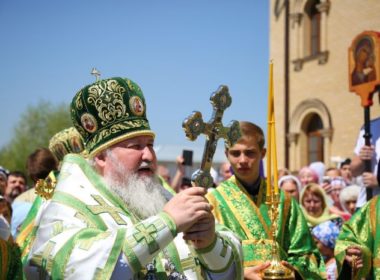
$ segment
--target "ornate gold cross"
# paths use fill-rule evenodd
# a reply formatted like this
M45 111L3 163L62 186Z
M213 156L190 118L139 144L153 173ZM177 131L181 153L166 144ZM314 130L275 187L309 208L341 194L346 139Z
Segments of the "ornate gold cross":
M213 186L213 180L210 174L210 170L212 165L212 160L215 153L217 142L219 138L224 138L226 145L231 146L241 137L239 122L237 121L231 121L230 125L226 127L223 126L222 121L224 110L231 105L232 100L227 86L221 85L218 90L211 95L210 100L213 107L213 115L208 123L203 122L202 115L199 111L194 111L188 118L184 120L183 125L187 138L193 141L202 133L206 135L206 140L204 152L202 157L201 166L192 176L192 180L196 185L208 188Z

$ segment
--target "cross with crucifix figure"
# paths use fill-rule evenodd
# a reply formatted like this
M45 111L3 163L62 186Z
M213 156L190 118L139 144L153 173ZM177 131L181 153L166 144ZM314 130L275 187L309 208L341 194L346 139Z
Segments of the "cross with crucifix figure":
M231 105L232 100L227 86L221 85L218 90L211 95L210 100L213 107L213 113L209 122L205 123L202 118L202 114L198 111L193 112L188 118L184 120L183 125L187 138L193 141L202 133L206 135L206 141L201 163L201 167L192 176L192 180L196 185L208 188L213 186L213 180L211 176L210 171L217 144L218 138L224 138L227 146L232 146L241 136L239 121L232 121L229 126L224 127L222 123L222 119L225 109Z
M93 214L98 215L104 213L108 213L115 221L118 225L126 225L127 223L120 217L119 213L123 213L123 212L120 208L114 207L106 203L106 201L99 195L90 195L100 204L98 205L88 205L87 207Z

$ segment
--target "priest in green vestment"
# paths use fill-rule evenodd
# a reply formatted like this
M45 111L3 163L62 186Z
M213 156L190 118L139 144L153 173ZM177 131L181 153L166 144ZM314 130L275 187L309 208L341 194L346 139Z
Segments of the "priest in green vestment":
M71 114L74 125L83 138L88 157L70 154L64 158L56 186L52 197L36 217L37 232L24 270L27 278L34 279L159 279L242 279L242 257L240 241L233 232L225 227L215 225L215 220L211 212L211 206L205 198L206 188L195 186L175 195L171 195L160 183L156 174L157 160L153 147L155 134L150 128L146 113L146 103L140 87L129 79L116 77L97 81L81 89L75 96L71 104Z
M256 271L266 267L265 263L271 258L271 241L270 232L271 222L268 212L268 206L265 202L266 188L266 181L260 177L260 161L264 158L266 151L264 147L265 141L262 129L253 123L247 122L240 122L242 137L231 147L226 147L226 155L232 167L234 174L231 178L223 182L216 188L209 191L206 197L213 206L213 213L217 221L234 231L242 240L244 257L245 277L249 280L253 273L258 278L262 271ZM297 202L286 193L280 190L280 200L276 240L279 246L281 259L286 261L295 271L296 277L304 279L325 279L325 268L324 263L310 233L307 223Z
M380 279L380 200L379 196L375 196L351 217L349 221L343 224L342 228L337 240L334 254L337 261L338 275L338 279L350 279L353 275L353 279L361 279L367 277L367 279Z

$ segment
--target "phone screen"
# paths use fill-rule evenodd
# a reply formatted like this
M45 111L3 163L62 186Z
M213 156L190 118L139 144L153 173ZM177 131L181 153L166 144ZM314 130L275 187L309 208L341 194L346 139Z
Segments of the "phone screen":
M182 157L183 155L184 160L183 165L190 166L192 166L193 162L193 151L191 150L183 150Z

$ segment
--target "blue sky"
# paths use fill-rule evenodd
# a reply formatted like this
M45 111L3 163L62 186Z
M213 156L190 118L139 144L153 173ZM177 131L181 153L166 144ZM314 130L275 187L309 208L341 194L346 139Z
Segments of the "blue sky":
M224 123L228 124L232 119L253 121L266 129L266 123L269 51L269 1L237 0L193 0L189 1L173 0L148 1L112 0L107 1L91 0L67 0L63 1L45 0L22 1L16 0L1 0L0 5L0 66L0 93L2 97L0 132L0 148L12 139L13 129L28 106L35 105L42 100L49 101L54 104L68 103L80 88L94 81L94 77L89 74L93 66L99 69L104 79L115 76L128 77L140 85L147 100L148 117L152 128L157 132L156 145L189 145L182 128L182 121L194 110L200 111L207 122L211 116L212 108L209 102L210 94L222 84L229 86L233 104L224 113ZM204 146L204 136L191 145Z

